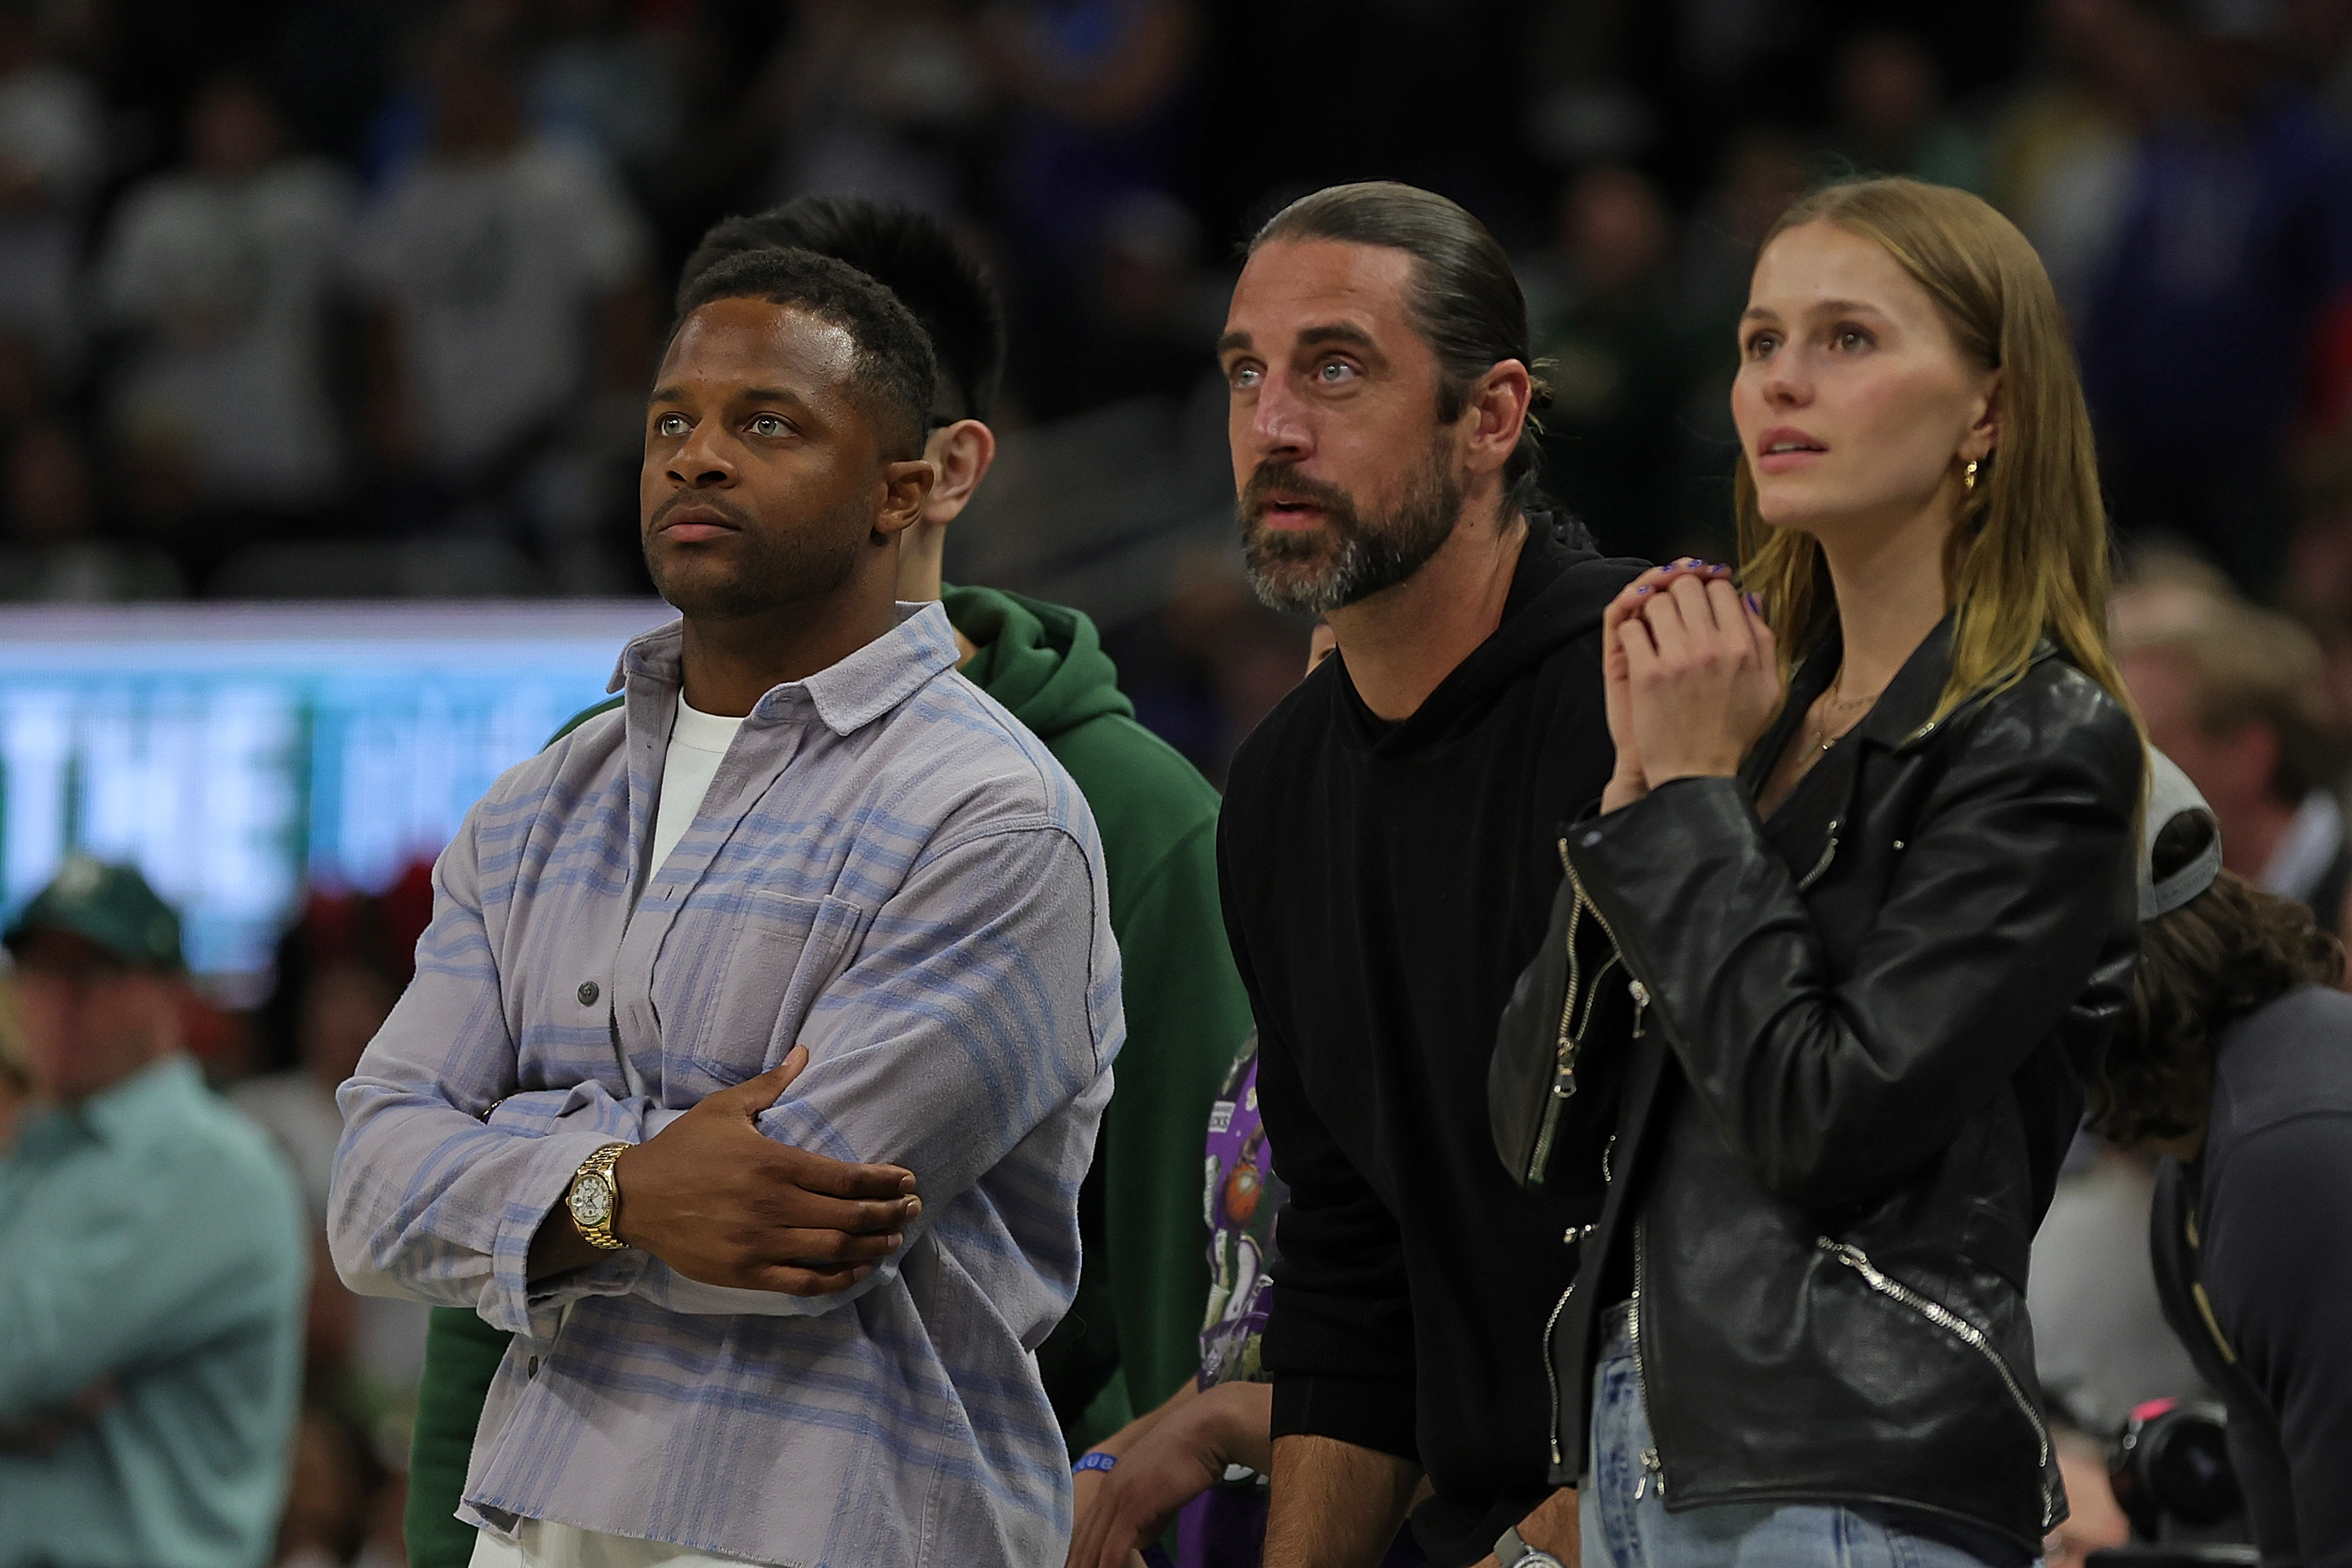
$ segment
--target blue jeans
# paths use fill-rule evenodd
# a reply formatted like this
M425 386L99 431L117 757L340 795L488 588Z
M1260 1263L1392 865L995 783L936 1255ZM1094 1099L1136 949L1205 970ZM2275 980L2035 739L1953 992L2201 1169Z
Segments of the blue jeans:
M1654 1447L1633 1361L1629 1310L1622 1306L1607 1312L1597 1365L1587 1473L1579 1480L1581 1548L1585 1568L2021 1568L2032 1560L2023 1551L1996 1536L1940 1521L1906 1520L1901 1511L1818 1503L1709 1504L1669 1513L1659 1472L1645 1469L1642 1457ZM1952 1542L1963 1532L1977 1539L1974 1551Z

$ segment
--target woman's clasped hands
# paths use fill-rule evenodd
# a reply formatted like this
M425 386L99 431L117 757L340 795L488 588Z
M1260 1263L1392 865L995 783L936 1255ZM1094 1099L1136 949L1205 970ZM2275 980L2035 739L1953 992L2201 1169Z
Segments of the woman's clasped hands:
M1603 614L1603 661L1608 724L1616 751L1615 770L1603 795L1602 810L1614 811L1675 778L1732 775L1769 722L1784 696L1774 637L1754 598L1738 592L1728 567L1686 559L1651 569L1624 588Z

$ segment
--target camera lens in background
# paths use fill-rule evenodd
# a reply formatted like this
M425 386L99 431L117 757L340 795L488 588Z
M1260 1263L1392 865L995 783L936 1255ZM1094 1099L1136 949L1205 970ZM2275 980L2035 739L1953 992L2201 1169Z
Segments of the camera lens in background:
M2114 1494L2140 1540L2162 1540L2167 1522L2193 1528L2218 1524L2237 1515L2242 1501L2228 1453L2225 1413L2217 1404L2162 1399L2137 1407L2109 1461Z

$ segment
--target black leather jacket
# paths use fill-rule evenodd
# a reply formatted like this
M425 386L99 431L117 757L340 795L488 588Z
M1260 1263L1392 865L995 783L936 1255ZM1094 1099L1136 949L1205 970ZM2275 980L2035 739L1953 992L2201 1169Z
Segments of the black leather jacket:
M1781 1500L1892 1502L1995 1529L2033 1552L2066 1509L2039 1391L2024 1299L2030 1247L2082 1109L2081 1079L2124 1004L2137 943L2133 858L2142 743L2124 709L2046 645L2021 682L1929 721L1948 673L1948 619L1907 662L1871 712L1763 823L1750 802L1840 658L1834 635L1799 670L1783 713L1738 779L1677 780L1627 808L1565 829L1562 928L1580 886L1631 974L1601 980L1634 1030L1630 1069L1606 1204L1549 1344L1560 1408L1553 1480L1572 1484L1584 1464L1594 1322L1610 1297L1636 1299L1636 1367L1656 1447L1645 1458L1670 1507Z

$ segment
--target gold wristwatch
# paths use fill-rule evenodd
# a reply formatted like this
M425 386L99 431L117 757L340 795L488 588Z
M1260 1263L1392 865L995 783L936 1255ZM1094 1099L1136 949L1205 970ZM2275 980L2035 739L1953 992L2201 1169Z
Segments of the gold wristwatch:
M613 1168L619 1155L633 1146L625 1142L612 1142L600 1147L580 1166L567 1192L565 1202L574 1223L588 1243L606 1250L622 1250L626 1245L612 1230L620 1205L620 1193Z

